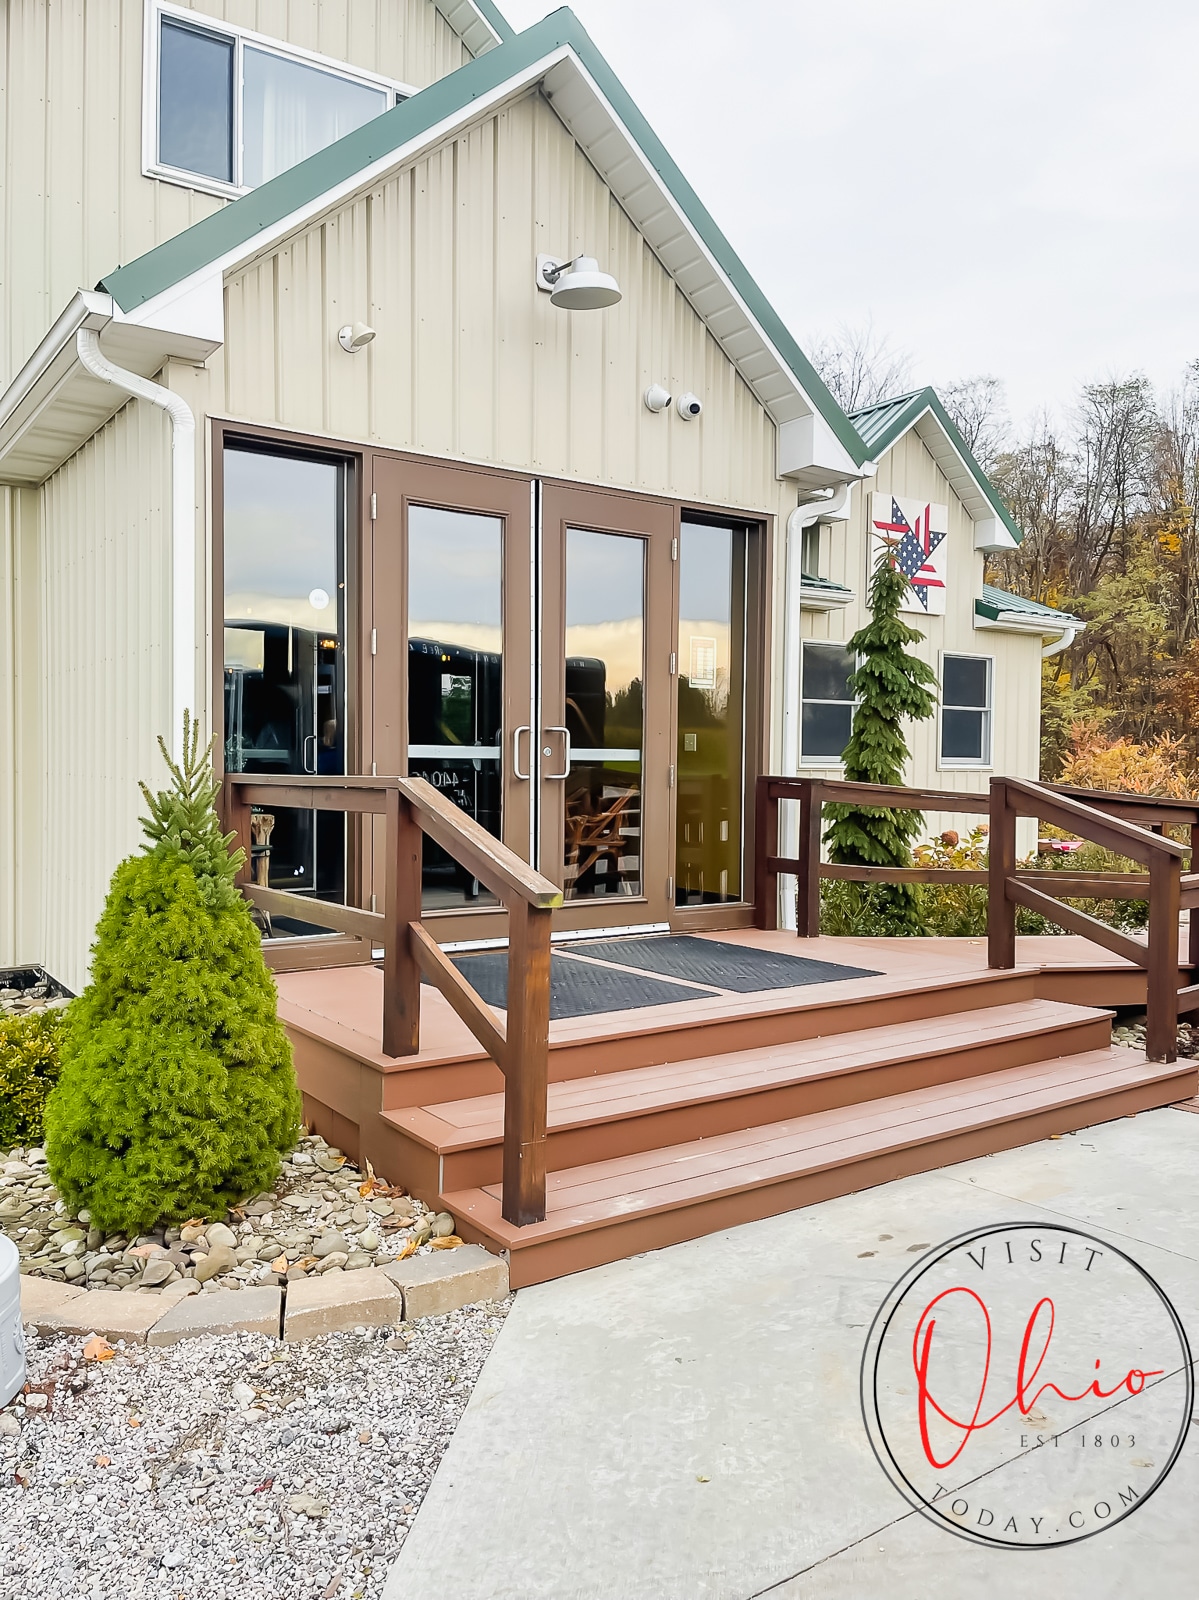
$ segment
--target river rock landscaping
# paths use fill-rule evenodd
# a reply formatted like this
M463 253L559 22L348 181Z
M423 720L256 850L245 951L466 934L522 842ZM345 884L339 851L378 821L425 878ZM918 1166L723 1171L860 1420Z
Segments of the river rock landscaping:
M159 1349L139 1345L113 1351L101 1340L29 1338L27 1391L0 1413L0 1592L40 1600L377 1600L507 1311L507 1302L479 1305L392 1329L362 1330L284 1346L258 1333L199 1338Z
M20 1271L84 1288L153 1295L204 1292L282 1283L339 1270L349 1272L459 1245L450 1213L434 1213L417 1200L363 1172L317 1135L306 1135L283 1162L276 1185L216 1219L196 1219L129 1237L94 1228L86 1208L72 1215L59 1198L40 1148L12 1150L0 1164L0 1229L15 1242L21 1258Z

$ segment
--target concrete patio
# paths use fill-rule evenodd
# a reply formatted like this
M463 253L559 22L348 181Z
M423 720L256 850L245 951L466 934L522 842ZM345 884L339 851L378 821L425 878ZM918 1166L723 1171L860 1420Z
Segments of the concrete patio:
M922 1250L970 1227L1025 1219L1070 1222L1111 1238L1157 1278L1189 1330L1199 1329L1199 1117L1171 1107L918 1176L521 1291L389 1581L387 1600L740 1600L842 1597L918 1600L981 1596L1190 1600L1199 1556L1199 1457L1193 1440L1152 1500L1109 1533L1062 1549L1011 1552L969 1544L931 1525L899 1498L872 1456L859 1408L858 1367L867 1328L887 1291Z

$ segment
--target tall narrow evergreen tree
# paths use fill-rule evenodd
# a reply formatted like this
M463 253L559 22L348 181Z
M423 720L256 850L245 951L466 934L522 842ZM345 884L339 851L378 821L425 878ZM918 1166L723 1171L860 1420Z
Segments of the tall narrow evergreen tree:
M934 715L936 678L931 668L906 648L921 641L924 635L900 619L900 607L909 581L896 565L891 548L883 549L872 576L869 594L871 619L851 637L848 647L860 660L849 682L856 704L850 739L843 756L845 779L853 782L902 785L909 751L903 727L904 719L923 720ZM823 810L830 823L824 837L832 862L858 865L903 867L911 864L910 846L922 827L922 813L913 810L830 803ZM918 902L909 885L882 885L869 896L883 920L912 925Z
M298 1132L300 1104L288 1040L276 1014L276 995L248 907L234 883L244 853L231 854L213 807L218 788L209 763L211 748L198 752L198 727L185 716L183 760L176 766L159 740L172 785L156 795L141 785L151 814L142 820L149 843L116 869L96 934L89 987L69 1008L60 1082L47 1102L45 1120L47 1163L64 1202L89 1209L94 1226L133 1235L159 1222L213 1214L271 1185Z

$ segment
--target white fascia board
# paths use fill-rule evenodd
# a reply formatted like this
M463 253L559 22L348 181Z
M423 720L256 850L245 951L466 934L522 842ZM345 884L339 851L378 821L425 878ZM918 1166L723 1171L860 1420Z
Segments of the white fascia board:
M806 611L826 612L843 609L853 603L857 597L852 591L829 591L819 586L810 586L803 584L801 579L800 592L800 609Z
M804 488L829 487L848 481L855 481L862 476L862 470L855 464L823 418L813 409L808 415L777 423L777 475L781 478L794 478Z
M1020 548L1002 521L993 514L988 517L974 518L974 550L984 553L1006 553Z
M1029 613L1022 612L1002 612L994 619L981 617L976 613L974 617L974 627L976 631L999 631L1035 635L1042 638L1055 638L1064 632L1081 633L1086 625L1079 621L1062 619L1039 618Z
M113 320L132 326L151 328L166 333L176 334L205 348L203 354L210 354L224 342L224 296L223 273L215 266L192 275L126 313L113 304Z
M974 525L974 549L986 553L1002 553L1017 549L1018 545L995 512L992 502L976 475L930 408L926 408L914 421L912 425L970 516Z

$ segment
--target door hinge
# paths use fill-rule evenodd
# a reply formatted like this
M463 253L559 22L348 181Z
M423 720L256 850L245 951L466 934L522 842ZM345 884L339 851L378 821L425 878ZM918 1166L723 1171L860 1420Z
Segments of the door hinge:
M668 767L668 788L673 789L675 785L675 779L676 769L673 764Z
M671 556L672 562L678 560L678 537L673 537L671 543Z
M371 652L372 656L377 655L377 629L373 628L371 630Z
M376 894L372 893L370 896L370 904L369 908L372 913L377 912L377 899Z
M673 876L668 876L667 883L666 894L667 900L672 900L674 893L674 881Z
M377 492L372 492L370 498L370 516L371 520L377 519Z
M677 653L672 651L669 658L669 671L671 676L675 676L677 669Z

